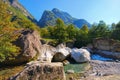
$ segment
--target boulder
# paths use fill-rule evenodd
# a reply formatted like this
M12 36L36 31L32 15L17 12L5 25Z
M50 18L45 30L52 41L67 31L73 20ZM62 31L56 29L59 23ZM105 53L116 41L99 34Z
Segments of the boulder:
M67 70L66 73L69 74L74 74L75 73L74 70Z
M25 69L16 75L10 78L10 80L65 80L65 75L63 65L62 63L41 63L38 61L34 61L36 62L28 63L30 64L26 66Z
M56 49L56 53L53 58L53 61L58 62L60 62L66 59L70 54L70 48L69 48L62 44L61 44L57 46Z
M80 62L86 62L90 61L90 53L85 49L81 49L83 48L79 49L75 48L76 49L72 49L71 56L75 61L79 63Z
M65 67L67 65L71 63L67 60L65 60L62 62Z
M20 32L21 34L18 38L14 43L15 45L21 48L21 52L20 53L16 58L14 62L19 63L26 62L34 58L39 54L41 54L41 45L39 33L36 31L28 29L24 30L21 30Z
M38 60L42 62L51 62L53 57L54 56L56 52L56 48L46 44L44 44L43 46L42 44L41 52L40 56L39 54L37 61Z
M120 42L116 40L103 38L98 38L94 40L93 39L93 44L95 49L101 50L112 51L116 52L120 52Z

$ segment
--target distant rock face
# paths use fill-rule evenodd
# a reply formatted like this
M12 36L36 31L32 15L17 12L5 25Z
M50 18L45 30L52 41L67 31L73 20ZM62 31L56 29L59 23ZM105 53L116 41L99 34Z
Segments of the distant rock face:
M110 39L98 38L99 39L95 39L93 42L94 48L101 50L104 50L116 52L120 52L120 42L115 40Z
M81 27L84 25L87 25L89 27L92 25L84 19L77 19L79 20L75 20L73 23L74 25L80 28Z
M53 12L49 11L45 10L47 11L44 11L44 12L38 24L39 24L40 27L42 27L50 25L54 25L56 22L57 16L55 16Z
M56 53L53 58L53 61L58 62L60 62L66 59L70 54L70 49L65 46L66 45L61 44L57 46L56 49Z
M51 11L45 10L43 13L42 17L41 18L38 23L40 27L49 26L54 26L56 22L57 17L58 18L61 18L64 22L66 24L73 24L78 27L80 28L81 27L85 24L89 26L88 27L92 26L85 20L83 19L77 19L73 17L69 14L66 12L60 11L59 9L55 8Z
M33 58L37 55L41 54L41 45L40 38L39 34L35 31L31 30L22 30L21 32L21 36L19 37L15 43L15 44L21 48L21 54L17 56L19 57L15 58L18 59L18 62L24 62L29 60Z
M76 62L86 62L90 61L90 53L85 49L72 49L71 56Z
M28 20L29 19L33 22L37 23L37 20L26 10L28 9L26 9L20 4L18 0L8 0L12 6L16 8L17 9L19 9L27 18L28 16Z
M59 9L55 8L51 11L58 17L56 18L60 18L66 23L72 23L74 19L71 15L66 12L60 11Z
M26 68L24 70L13 77L10 78L10 80L66 80L65 77L64 69L63 68L63 64L61 63L41 63L38 61L30 63L27 67L26 65Z

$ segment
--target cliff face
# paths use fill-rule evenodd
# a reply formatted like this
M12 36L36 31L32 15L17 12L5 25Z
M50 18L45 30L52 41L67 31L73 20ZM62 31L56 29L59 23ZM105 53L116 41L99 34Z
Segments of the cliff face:
M83 19L78 19L73 17L68 13L60 10L56 8L54 8L54 9L50 11L46 10L44 11L42 16L38 23L40 27L49 26L54 26L56 22L56 19L59 18L63 20L65 24L74 24L75 26L80 28L81 27L85 24L88 25L89 28L91 26L90 23Z
M36 19L23 7L18 1L19 0L8 0L8 1L10 4L10 5L19 10L29 19L33 22L37 23ZM7 0L6 0L6 1L7 1Z

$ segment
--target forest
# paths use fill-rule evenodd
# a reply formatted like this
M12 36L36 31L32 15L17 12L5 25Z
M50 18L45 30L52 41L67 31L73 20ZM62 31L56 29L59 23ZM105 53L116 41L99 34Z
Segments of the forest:
M41 28L41 35L42 37L47 39L51 39L55 40L58 44L61 43L72 41L74 41L75 42L74 47L79 47L79 48L83 46L85 46L93 41L93 39L98 38L106 38L111 39L120 40L119 32L120 30L120 22L116 23L118 24L112 23L111 25L107 25L104 21L99 21L99 23L96 23L92 24L92 26L90 28L86 25L84 25L80 28L75 27L73 24L65 25L63 21L61 19L57 19L56 21L56 25L54 26L46 26L45 28Z

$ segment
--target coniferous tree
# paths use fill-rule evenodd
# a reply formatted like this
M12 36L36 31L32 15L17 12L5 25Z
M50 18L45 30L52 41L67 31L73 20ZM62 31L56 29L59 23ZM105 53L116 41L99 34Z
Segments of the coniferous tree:
M67 35L66 28L66 27L63 21L59 18L56 20L56 24L54 32L55 36L54 34L56 41L57 39L58 43L61 43L66 41L67 39L68 33Z

